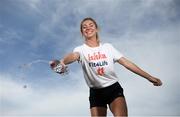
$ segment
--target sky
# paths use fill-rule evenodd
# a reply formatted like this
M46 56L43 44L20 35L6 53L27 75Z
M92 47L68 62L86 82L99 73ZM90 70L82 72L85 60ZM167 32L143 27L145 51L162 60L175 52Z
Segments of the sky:
M0 0L0 116L90 116L89 107L89 89L83 77L81 66L75 62L69 66L69 74L62 76L55 73L51 70L46 62L55 59L59 59L68 53L73 51L74 48L84 43L84 40L80 32L80 23L83 18L88 17L94 18L98 24L100 28L99 32L101 43L111 43L117 49L127 58L144 70L152 75L161 79L164 84L160 87L155 87L149 82L143 78L129 71L120 65L115 64L115 68L119 81L123 88L128 107L128 112L130 116L180 116L180 92L178 91L180 87L180 51L180 0ZM21 68L24 64L28 64L30 66ZM111 116L112 114L108 109L108 115Z

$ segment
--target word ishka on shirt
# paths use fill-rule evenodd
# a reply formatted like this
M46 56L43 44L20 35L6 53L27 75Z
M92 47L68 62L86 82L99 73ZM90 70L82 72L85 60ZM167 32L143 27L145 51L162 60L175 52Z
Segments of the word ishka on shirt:
M108 62L103 59L106 59L107 58L106 55L99 52L95 52L97 53L93 53L92 55L88 54L89 66L92 67L98 67L108 65ZM99 60L104 60L102 61ZM91 62L92 61L94 62ZM97 62L96 63L96 61L97 61Z

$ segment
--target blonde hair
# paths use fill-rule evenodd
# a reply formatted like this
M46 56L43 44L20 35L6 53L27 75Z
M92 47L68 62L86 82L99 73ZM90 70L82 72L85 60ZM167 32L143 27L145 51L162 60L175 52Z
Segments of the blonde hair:
M87 17L88 18L84 18L81 22L80 29L82 36L83 34L83 30L82 32L83 24L82 26L83 22L85 22L87 20L91 20L95 25L96 29L99 29L97 24L95 20L93 18ZM97 32L96 34L96 39L98 43L100 42L99 37Z

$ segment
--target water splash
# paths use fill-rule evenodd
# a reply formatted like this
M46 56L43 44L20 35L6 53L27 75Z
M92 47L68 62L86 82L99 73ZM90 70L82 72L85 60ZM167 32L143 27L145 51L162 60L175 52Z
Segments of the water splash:
M49 64L49 61L47 60L37 59L39 60L35 60L29 63L23 64L18 67L21 69L30 68L33 64L38 63L44 63Z
M26 79L27 81L25 73L26 74L29 70L27 69L31 68L34 64L42 63L50 65L49 61L48 60L38 59L37 60L31 61L31 62L20 65L18 67L20 70L20 74L18 74L22 76L20 78L22 79L19 79L25 83L25 84L23 84L22 88L25 89L29 88L28 87L27 82L26 84L25 81ZM58 73L60 73L55 70L57 70L61 71L62 66L61 65L57 65L59 66L55 67L55 69L53 69L51 68L54 72ZM66 71L62 73L59 75L63 76L68 74L69 72L67 71L69 71L67 67L63 70ZM50 66L48 67L50 68Z
M33 64L42 63L49 64L49 61L48 60L38 59L39 60L35 60L29 63L23 64L19 66L19 69L23 69L22 70L30 68ZM62 75L67 75L69 73L68 66L65 67L64 72L60 71L62 70L62 65L57 65L56 67L52 69L53 71Z
M20 70L19 76L20 75L22 75L18 77L20 77L20 80L23 84L22 88L25 89L29 88L28 87L27 82L26 84L27 80L26 82L27 78L26 80L26 75L25 75L27 71L28 73L28 69L31 68L32 65L40 63L49 64L49 61L48 60L38 59L37 60L31 61L31 62L19 65L18 67Z

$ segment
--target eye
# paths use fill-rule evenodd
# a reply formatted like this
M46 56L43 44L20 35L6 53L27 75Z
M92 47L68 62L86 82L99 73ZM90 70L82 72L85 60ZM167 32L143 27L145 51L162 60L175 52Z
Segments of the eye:
M90 27L94 27L94 25L90 25Z
M86 29L88 27L84 26L83 25L82 29Z
M90 23L89 26L92 27L95 25L92 23Z

